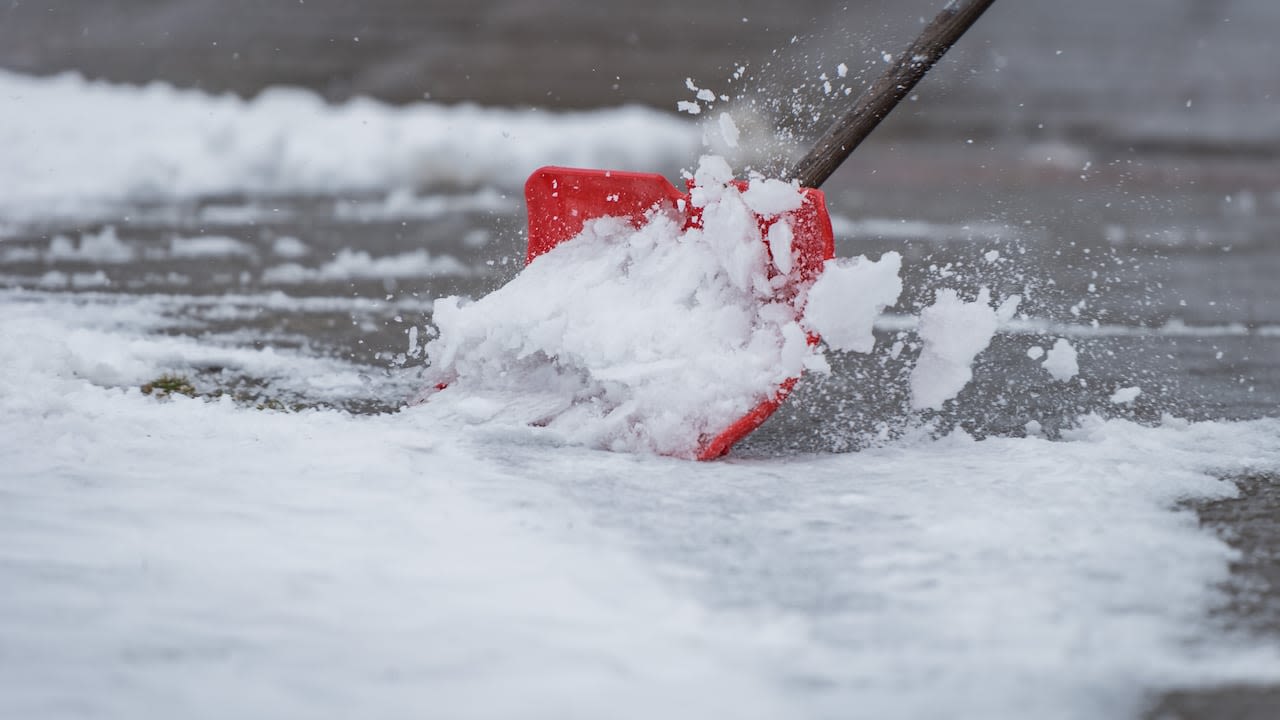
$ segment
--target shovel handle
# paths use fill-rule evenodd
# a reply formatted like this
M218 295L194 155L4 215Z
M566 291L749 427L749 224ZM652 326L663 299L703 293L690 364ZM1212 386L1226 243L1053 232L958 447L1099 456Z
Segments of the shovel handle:
M897 56L893 63L859 96L850 110L827 130L805 157L800 160L789 174L804 187L818 188L912 89L927 72L995 0L950 0L947 5L924 29L916 40Z

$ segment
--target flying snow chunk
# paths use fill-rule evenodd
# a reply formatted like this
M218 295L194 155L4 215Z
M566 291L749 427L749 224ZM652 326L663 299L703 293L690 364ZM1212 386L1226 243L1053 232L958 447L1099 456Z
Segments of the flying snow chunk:
M677 111L685 112L691 115L699 115L702 111L702 107L695 102L682 100L677 102Z
M1060 338L1056 342L1052 349L1048 351L1047 356L1043 363L1043 367L1058 381L1065 382L1074 377L1078 372L1078 354L1066 339Z
M726 144L731 148L738 148L740 135L739 130L732 118L728 113L720 113L718 120L720 132Z
M825 262L823 272L810 290L804 316L805 323L819 334L828 345L836 349L863 353L870 352L874 346L873 324L885 308L897 302L902 290L902 284L899 274L901 267L901 254L887 251L878 261L870 261L866 257L830 259Z
M990 306L990 291L983 287L974 302L965 303L954 289L939 290L934 303L920 314L919 333L924 347L910 378L912 408L917 409L940 409L946 401L955 397L972 379L972 363L975 357L988 346L997 329L1002 314L1006 311L1011 302L1007 301L998 310Z

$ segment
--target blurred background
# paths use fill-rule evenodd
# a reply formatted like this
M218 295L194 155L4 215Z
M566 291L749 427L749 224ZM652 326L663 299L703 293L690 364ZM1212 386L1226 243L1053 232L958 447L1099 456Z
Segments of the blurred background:
M765 0L718 0L703 2L587 0L475 0L466 3L398 0L276 0L16 0L0 10L0 67L37 75L73 69L92 77L135 83L161 79L186 87L253 95L271 84L310 87L335 102L361 94L399 103L420 100L578 109L637 102L672 110L687 77L720 84L743 63L761 80L794 86L843 61L856 71L904 45L939 5L928 0L872 1L796 0L785 5ZM1280 7L1268 0L1081 0L1072 3L1028 0L996 4L921 88L919 103L896 115L878 134L924 129L1079 138L1101 143L1179 145L1205 150L1274 152L1280 135L1280 83L1275 35Z

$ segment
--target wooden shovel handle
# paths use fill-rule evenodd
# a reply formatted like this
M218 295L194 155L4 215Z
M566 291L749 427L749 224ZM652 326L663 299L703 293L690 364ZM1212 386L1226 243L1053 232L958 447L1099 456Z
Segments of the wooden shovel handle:
M896 57L888 69L858 97L852 108L829 128L805 157L801 159L790 173L790 177L806 187L818 188L912 89L927 72L995 0L950 0L947 5L924 29L918 38Z

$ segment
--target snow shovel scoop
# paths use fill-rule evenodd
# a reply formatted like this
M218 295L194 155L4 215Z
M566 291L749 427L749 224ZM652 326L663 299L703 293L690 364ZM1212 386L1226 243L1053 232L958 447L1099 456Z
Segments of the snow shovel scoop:
M799 183L799 198L793 185L770 180L792 192L792 205L761 213L762 204L747 202L746 218L756 221L738 237L757 237L764 246L761 265L768 264L765 302L796 320L802 315L804 295L823 272L824 263L835 255L833 232L822 192L817 189L995 0L952 0L815 144L784 179ZM679 227L641 250L661 252L663 241L678 242L679 232L703 228L714 209L691 180L689 193L679 191L663 175L609 170L543 167L527 179L528 240L525 270L496 296L528 275L542 273L535 281L562 292L590 270L570 264L558 275L547 278L544 263L533 262L567 241L576 239L573 250L599 232L594 224L612 218L640 233L658 217ZM725 455L733 445L757 428L781 405L798 381L802 367L793 364L781 373L755 376L771 378L752 395L763 398L753 406L746 404L699 427L681 427L672 434L696 435L682 444L679 437L665 444L661 439L648 444L656 452L708 460ZM633 402L625 423L659 427L653 416L666 412L662 403L636 407ZM493 330L476 343L490 343L495 351L527 355L530 351L513 348L511 339L495 346ZM819 340L812 330L791 332L802 349L815 347ZM721 175L722 187L735 188L748 199L748 183ZM443 332L449 321L450 307L437 305L435 316ZM537 333L574 332L560 323L543 323ZM692 391L699 381L691 374L678 376ZM569 411L567 405L546 410L548 418ZM441 352L446 365L454 360L455 351L447 348ZM544 351L542 361L554 365L558 358ZM585 251L610 252L604 242ZM439 379L438 389L451 385L449 376ZM674 276L683 270L677 262L668 271ZM507 304L508 312L522 310L521 304ZM779 257L780 248L789 248L789 258ZM652 283L660 286L668 275L660 275ZM626 449L628 445L605 442L606 446ZM653 336L655 342L670 341L659 333ZM710 396L704 404L713 406L718 399ZM596 402L599 398L587 397L581 402ZM623 426L613 432L634 432ZM693 345L698 337L685 338Z

